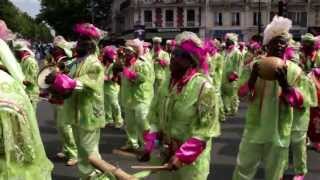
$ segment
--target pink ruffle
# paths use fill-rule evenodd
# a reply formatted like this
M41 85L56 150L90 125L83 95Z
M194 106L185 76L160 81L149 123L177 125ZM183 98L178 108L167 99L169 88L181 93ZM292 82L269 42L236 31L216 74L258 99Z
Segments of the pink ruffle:
M175 152L175 156L182 162L186 164L190 164L194 162L203 151L206 147L206 143L203 141L195 138L191 138L181 145L179 149Z
M166 60L162 60L162 59L158 61L161 66L164 67L168 66L168 62Z
M51 87L56 91L61 94L65 94L70 92L74 90L76 86L76 81L72 79L68 76L64 74L58 74L55 79L54 82Z
M232 71L229 75L228 79L230 83L231 82L235 81L240 77L236 74L238 73L233 72Z
M238 91L238 95L241 97L243 97L249 94L250 90L248 83L243 84L245 85L240 86L239 90Z
M132 71L128 68L124 68L123 70L123 74L127 79L132 80L136 79L137 77L137 73L133 71Z
M281 94L281 99L288 103L290 106L294 107L301 108L303 104L303 97L301 93L296 89L295 88L291 88L288 92L284 93L283 91Z
M144 151L147 153L151 153L153 151L155 144L155 143L159 136L159 133L155 132L146 131L146 133L145 131L143 135L144 141Z

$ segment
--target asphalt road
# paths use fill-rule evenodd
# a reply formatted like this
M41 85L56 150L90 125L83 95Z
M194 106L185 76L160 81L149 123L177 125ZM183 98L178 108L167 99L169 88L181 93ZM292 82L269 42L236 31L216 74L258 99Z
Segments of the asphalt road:
M240 110L237 116L228 119L222 126L222 135L218 138L214 140L211 162L211 171L208 180L231 180L236 160L239 145L242 134L244 120L245 106L241 105ZM77 171L76 167L66 167L63 162L55 157L55 154L61 149L55 126L55 122L53 119L53 111L51 105L41 101L38 108L38 119L40 126L41 133L48 157L51 159L55 166L53 173L53 180L77 180ZM130 169L131 164L132 166L138 163L133 159L117 156L112 154L112 149L122 146L125 142L125 135L122 130L110 128L105 128L103 131L100 143L100 152L104 159L109 162L120 167L130 173L135 172ZM310 150L308 152L308 160L309 172L305 180L320 180L320 154ZM263 180L263 171L260 169L257 174L255 180ZM150 180L154 179L154 177L149 177Z

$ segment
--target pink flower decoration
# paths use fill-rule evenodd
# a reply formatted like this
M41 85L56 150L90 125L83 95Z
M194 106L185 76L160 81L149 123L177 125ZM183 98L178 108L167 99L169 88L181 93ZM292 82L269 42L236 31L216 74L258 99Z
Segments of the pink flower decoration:
M294 107L301 108L303 104L303 97L301 93L296 89L295 88L291 88L288 92L282 92L281 95L281 99L286 102L291 106Z
M239 90L238 91L238 95L241 97L245 97L243 96L249 95L247 94L251 91L250 90L248 83L243 84L245 85L240 86Z
M175 156L182 162L186 164L190 164L194 162L203 151L206 147L206 143L204 141L194 138L190 138L180 146L180 148L175 152Z
M76 81L72 79L68 76L64 74L61 73L61 74L56 75L54 82L51 87L56 91L61 94L65 94L70 92L74 90L76 86Z
M128 68L124 68L123 70L123 74L127 79L132 80L136 79L137 77L137 73L133 71L132 71Z
M229 75L228 79L230 83L231 82L236 81L239 77L236 72L231 72Z
M159 63L163 68L168 66L168 62L165 60L160 60L158 61Z
M117 55L117 48L113 46L106 46L102 51L103 57L106 57L111 59L115 59Z
M286 60L291 60L293 57L294 59L295 51L292 47L288 47L288 49L287 47L284 53L283 59Z
M74 32L80 36L85 37L93 38L96 39L100 39L102 35L102 34L101 30L96 27L92 24L88 23L82 23L80 24L76 24L74 28Z
M320 68L314 68L312 71L312 72L318 79L320 76Z

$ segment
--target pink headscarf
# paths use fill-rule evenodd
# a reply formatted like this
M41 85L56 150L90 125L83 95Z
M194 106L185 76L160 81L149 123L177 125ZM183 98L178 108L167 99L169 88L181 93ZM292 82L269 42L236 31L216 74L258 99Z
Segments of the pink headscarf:
M102 51L103 57L107 57L111 59L115 59L114 58L117 54L117 48L113 46L107 46L105 47L104 47Z
M86 23L82 23L80 24L76 24L74 28L74 32L80 36L82 37L86 37L94 39L99 39L101 38L103 34L101 30L93 25L94 24Z
M211 39L208 39L204 41L204 49L211 55L213 55L218 52L218 48L216 47L214 43Z

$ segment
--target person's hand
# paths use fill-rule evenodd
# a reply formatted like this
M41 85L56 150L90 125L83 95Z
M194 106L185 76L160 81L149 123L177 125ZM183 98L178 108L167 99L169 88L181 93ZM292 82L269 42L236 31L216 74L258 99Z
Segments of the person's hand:
M276 71L276 77L278 81L279 84L284 92L288 91L290 88L289 84L287 80L287 66L283 66L282 68L278 68Z
M248 84L250 90L254 89L255 84L257 79L259 75L259 64L256 62L257 63L253 64L252 71L249 79Z

